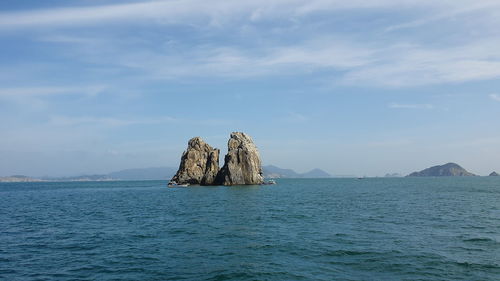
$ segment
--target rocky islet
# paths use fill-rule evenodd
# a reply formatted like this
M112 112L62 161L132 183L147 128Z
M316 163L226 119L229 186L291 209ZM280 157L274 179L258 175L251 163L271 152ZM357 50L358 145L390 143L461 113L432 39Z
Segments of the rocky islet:
M228 152L224 159L224 165L219 170L219 150L210 146L199 137L192 138L188 143L188 147L181 157L181 162L178 170L172 181L181 184L218 185L256 185L264 182L260 155L256 146L250 136L242 132L232 132L228 144Z

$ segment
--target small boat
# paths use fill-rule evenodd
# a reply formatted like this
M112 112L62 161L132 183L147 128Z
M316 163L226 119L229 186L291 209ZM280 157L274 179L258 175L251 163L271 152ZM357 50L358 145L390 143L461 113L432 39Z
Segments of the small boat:
M273 185L277 184L275 180L270 180L268 181L261 184L263 185Z
M170 187L187 187L190 185L188 184L178 184L178 183L174 181L170 181L167 186Z

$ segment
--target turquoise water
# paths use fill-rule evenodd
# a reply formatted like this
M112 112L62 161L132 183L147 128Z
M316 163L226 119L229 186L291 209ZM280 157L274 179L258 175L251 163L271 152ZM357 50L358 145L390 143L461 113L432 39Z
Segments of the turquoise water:
M165 188L165 182L155 181L129 182L42 183L0 183L0 279L5 280L500 280L500 178L463 178L319 179L282 179L274 186Z

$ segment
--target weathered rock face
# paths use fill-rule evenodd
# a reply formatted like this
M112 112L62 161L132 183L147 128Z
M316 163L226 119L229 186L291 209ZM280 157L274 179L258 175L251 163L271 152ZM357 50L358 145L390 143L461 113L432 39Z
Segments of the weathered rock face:
M219 149L213 149L209 154L207 159L205 173L202 179L201 184L202 185L213 185L215 182L216 177L219 171L219 153L220 153Z
M210 185L214 184L215 179L219 171L219 150L210 146L199 137L196 137L189 140L187 150L183 153L179 169L172 180L180 184L193 184Z
M500 176L497 172L491 172L493 173L489 174L489 176Z
M265 181L263 181L261 161L259 153L251 137L244 133L240 132L233 132L228 142L228 153L225 157L225 161L224 165L219 172L215 181L216 184L223 185L242 185L261 184Z

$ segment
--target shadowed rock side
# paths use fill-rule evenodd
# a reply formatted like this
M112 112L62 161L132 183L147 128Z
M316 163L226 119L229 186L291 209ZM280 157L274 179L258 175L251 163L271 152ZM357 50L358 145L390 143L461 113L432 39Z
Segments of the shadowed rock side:
M260 155L251 137L244 133L240 132L233 132L228 142L228 152L225 158L225 162L218 174L215 183L221 185L244 185L261 184L264 182L263 177Z
M488 175L490 176L498 176L500 175L496 172L492 172L492 173Z
M447 163L447 164L435 166L425 169L419 172L414 172L407 176L409 177L429 177L452 176L475 176L475 175L469 172L457 164L453 163Z
M192 184L211 185L213 184L219 170L219 150L210 146L199 137L195 137L189 140L187 150L183 153L179 169L172 180L180 184Z

